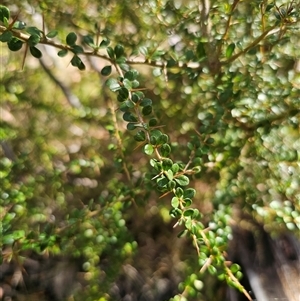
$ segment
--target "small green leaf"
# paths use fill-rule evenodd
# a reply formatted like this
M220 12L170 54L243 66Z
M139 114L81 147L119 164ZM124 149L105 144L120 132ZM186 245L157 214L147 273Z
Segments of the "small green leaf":
M132 88L132 86L131 81L125 78L123 81L123 84L126 89L131 90Z
M179 204L180 203L178 198L177 197L173 197L171 201L171 206L174 208L178 208Z
M148 106L152 106L152 100L148 98L145 98L141 100L140 105L143 107Z
M126 102L122 102L122 103L119 107L120 111L125 112L129 111L130 109L134 107L134 103L132 101L128 100L124 101Z
M4 19L9 20L10 16L10 11L6 6L0 5L0 21L4 23L6 22L3 20L6 20Z
M103 39L100 43L99 47L103 48L108 46L110 44L110 40L107 38L105 39Z
M124 88L126 87L121 87L119 90L119 95L118 95L120 98L121 99L124 101L127 99L128 99L129 93L128 89Z
M156 145L157 142L157 138L154 136L150 136L150 142L152 145Z
M116 58L119 58L123 56L124 54L124 47L121 45L119 44L115 46L114 51L114 52L116 56Z
M168 170L171 169L172 165L173 165L173 161L171 159L167 158L163 159L162 163L162 167L164 170Z
M136 117L130 112L125 112L123 115L123 120L129 122L136 122L138 121Z
M68 50L66 49L62 49L64 50L61 50L56 54L60 57L64 57L68 54Z
M35 34L32 34L29 38L27 42L29 46L33 46L37 45L40 41L40 36Z
M181 187L177 187L175 193L175 195L179 198L181 198L183 196L183 192L184 193L182 188Z
M51 38L53 38L57 36L58 32L57 30L52 30L49 32L48 33L46 36L46 37Z
M164 178L159 178L157 181L158 188L159 187L161 188L167 185L169 181L167 178L163 177Z
M170 169L166 171L166 175L169 181L173 180L173 173L171 169Z
M144 150L145 154L150 155L152 155L154 151L154 149L152 145L151 144L147 144L144 146Z
M170 216L174 218L177 218L181 216L182 214L182 210L181 210L178 208L172 208L170 211Z
M189 183L189 178L187 176L183 175L182 175L177 178L175 178L175 180L179 185L183 186L187 186Z
M192 200L190 198L186 198L182 201L184 201L184 207L188 207L192 204Z
M67 35L66 40L67 45L72 46L74 46L77 40L77 37L76 33L72 32L71 32Z
M159 144L163 144L167 143L169 139L168 135L164 134L163 134L160 136L159 137L157 140L158 145Z
M138 82L140 81L134 80L131 82L132 88L134 88L134 89L139 87L140 83Z
M137 125L135 124L137 123L128 123L127 125L127 129L130 130L128 131L135 130Z
M102 68L101 73L103 76L107 76L111 74L112 70L112 67L110 66L104 66L106 67Z
M139 142L145 141L146 140L146 136L144 131L140 130L142 131L138 131L134 137L135 140Z
M170 180L168 184L168 188L170 191L174 189L176 186L176 182L172 180Z
M80 58L76 55L74 55L71 61L71 64L76 67L80 70L84 70L85 68L85 66Z
M226 58L230 58L231 57L233 53L235 48L235 44L233 43L232 43L227 47L226 51L226 55L225 53L226 57Z
M3 42L8 42L12 39L13 35L11 31L5 31L4 33L0 35L0 41Z
M78 45L73 45L72 48L73 53L78 54L85 52L84 51L82 46Z
M153 118L149 120L149 126L152 127L157 125L158 123L157 119Z
M25 29L26 25L26 23L22 21L16 21L13 25L13 29L15 29L20 30Z
M32 55L33 56L36 58L41 58L42 56L42 52L37 48L33 46L30 47L30 52Z
M12 51L17 51L21 49L23 44L24 43L20 40L14 37L7 43L9 49Z
M116 92L116 91L120 90L121 87L119 83L116 79L112 78L111 78L107 80L106 83L106 84L112 92Z
M152 112L152 106L145 106L144 108L143 106L142 113L145 117L146 116L151 114Z
M108 54L111 59L114 59L115 57L114 51L111 47L107 47L106 49Z
M31 35L35 35L39 37L41 33L41 29L40 31L37 27L27 27L26 30L26 32L30 34Z
M166 144L161 145L160 151L162 156L164 157L168 157L171 152L171 148L170 145L165 143Z
M173 164L171 168L172 168L173 173L176 174L179 170L179 166L176 162L175 164Z
M138 76L139 74L137 70L133 69L133 70L128 71L124 74L124 78L126 78L131 81L135 80Z
M184 216L188 217L189 216L193 216L194 214L194 210L196 209L190 208L184 211Z
M192 188L188 188L184 190L184 192L183 197L186 198L192 198L190 199L194 198L195 194L196 194L196 190Z

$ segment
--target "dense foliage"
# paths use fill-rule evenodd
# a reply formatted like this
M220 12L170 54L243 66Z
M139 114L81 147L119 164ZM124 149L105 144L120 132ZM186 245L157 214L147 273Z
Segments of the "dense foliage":
M299 133L300 65L299 1L206 1L179 0L167 1L45 1L18 1L13 5L7 0L0 6L1 74L1 177L2 261L20 260L32 253L77 258L82 264L84 283L81 289L74 293L74 300L109 300L112 284L119 278L121 265L132 264L153 231L162 236L178 278L179 285L173 300L213 300L216 279L236 288L251 298L239 281L243 275L239 266L228 260L226 251L232 228L246 216L260 224L273 235L286 231L298 232L300 228L300 137ZM208 273L216 277L203 277ZM162 243L157 239L154 244Z

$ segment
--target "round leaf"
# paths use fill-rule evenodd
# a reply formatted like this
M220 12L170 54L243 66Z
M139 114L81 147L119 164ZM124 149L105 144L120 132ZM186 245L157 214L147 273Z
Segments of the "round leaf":
M189 178L187 176L183 175L182 175L177 178L175 178L175 180L179 185L183 186L187 186L189 183Z
M17 51L21 49L23 44L24 43L20 40L16 38L12 38L7 44L9 49L12 51Z
M152 155L154 151L154 149L152 145L151 144L147 144L144 146L144 150L145 154L150 155Z
M62 49L64 50L60 50L57 54L59 57L63 57L67 55L68 51L67 49Z
M171 201L171 206L174 208L178 208L179 204L179 199L177 197L173 197Z
M67 35L66 39L66 43L70 46L71 46L75 45L77 38L77 37L76 33L72 32L71 32Z
M171 152L171 148L169 144L163 144L160 149L161 155L164 157L168 157Z
M143 106L142 113L145 117L146 116L151 114L152 112L152 106L145 106L144 108Z
M106 67L102 68L101 73L103 76L107 76L111 74L112 68L111 66L104 66Z

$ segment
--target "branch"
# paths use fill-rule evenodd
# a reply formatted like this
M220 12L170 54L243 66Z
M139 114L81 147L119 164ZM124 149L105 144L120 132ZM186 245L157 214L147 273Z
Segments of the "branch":
M277 33L280 29L277 24L268 29L264 32L243 50L224 61L219 62L219 53L217 58L215 51L209 51L210 68L212 72L219 71L219 64L223 66L233 62L239 57L258 45L263 39L272 34ZM153 67L163 68L167 68L165 61L151 61L150 59L136 58L130 58L126 59L125 63L129 65L147 65ZM39 44L48 45L54 47L58 49L65 50L72 52L72 47L64 44L58 43L50 39L45 36L43 36L39 42ZM197 62L193 62L185 63L187 62L178 61L177 64L171 67L180 68L186 67L195 70L202 70L203 67L204 66ZM80 54L86 56L92 56L100 58L109 62L113 65L116 63L105 54L101 54L97 51L89 51L85 50ZM28 42L30 35L26 34L14 29L10 29L14 36L18 38L24 42ZM209 26L205 25L203 29L207 35L209 33ZM0 33L7 31L6 27L0 25ZM212 42L209 48L214 46ZM209 16L205 15L206 19ZM207 4L205 0L204 3Z
M126 64L131 65L147 65L152 67L165 68L167 63L164 61L151 61L150 59L136 58L130 58L125 61ZM72 47L62 43L58 43L44 36L42 36L39 42L39 44L52 46L58 49L65 50L69 50L67 51L73 52ZM100 58L109 62L113 65L116 63L106 55L102 54L97 51L90 51L86 50L79 54L89 57L89 56L96 57ZM193 69L203 69L199 62L194 62L186 63L179 60L176 65L172 65L179 68L186 67ZM27 43L31 35L20 32L19 30L12 29L10 30L15 37L21 40L26 43ZM7 31L6 27L0 25L0 33Z

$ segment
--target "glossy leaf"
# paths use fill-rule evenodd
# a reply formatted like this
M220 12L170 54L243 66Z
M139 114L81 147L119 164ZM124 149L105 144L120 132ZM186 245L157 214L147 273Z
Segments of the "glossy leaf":
M106 67L102 68L101 73L103 76L107 76L111 74L112 70L112 67L110 66L104 66Z
M57 36L58 32L57 30L52 30L48 32L46 36L46 37L51 38L53 38Z
M136 122L138 121L136 117L130 112L125 112L123 115L123 120L125 121L132 122Z
M33 46L37 45L40 41L40 36L35 34L32 34L28 40L27 42L29 46Z
M145 141L146 140L146 136L144 131L138 131L134 137L135 140L141 142L141 141Z
M20 40L14 37L7 43L9 49L12 51L17 51L21 49L23 45L23 42Z
M144 150L145 154L150 155L152 155L154 151L154 149L152 145L151 144L147 144L144 146Z
M124 78L128 79L128 80L132 81L136 79L137 79L138 75L139 75L138 71L133 69L134 70L131 70L127 72L124 74Z
M175 181L180 185L183 186L187 186L189 183L189 178L187 176L183 175L180 176L176 178L175 177Z
M227 47L226 52L226 58L230 58L231 57L233 53L235 48L235 44L233 43L232 43Z
M22 21L16 21L13 25L13 29L22 30L26 28L26 23Z
M123 56L124 54L124 48L123 46L118 44L118 45L115 46L114 51L116 58L119 58Z
M145 117L146 116L151 114L152 112L152 106L145 106L144 108L143 106L142 113Z
M171 152L171 148L169 144L165 144L161 145L160 151L162 156L164 157L168 157L169 156Z
M8 20L9 20L10 16L10 12L8 8L6 6L0 5L0 21L4 23L5 23L5 19Z
M31 46L30 48L29 46L30 52L32 55L33 56L36 58L41 58L42 56L42 52L37 48L33 46Z
M61 50L56 54L60 57L64 57L68 54L68 50L66 49L62 49L64 50Z
M77 40L77 37L76 33L72 32L71 32L67 35L66 40L67 45L72 46L74 46Z
M106 49L109 57L112 59L116 58L115 57L115 54L113 49L111 47L107 47Z
M152 100L148 98L145 98L141 100L140 105L143 107L148 106L152 106Z
M107 39L103 39L100 43L99 47L103 48L108 46L110 44L110 40L106 38Z
M111 78L107 80L106 83L106 84L111 91L114 92L118 91L121 87L119 83L116 79L112 78Z
M171 206L174 208L178 208L179 204L179 199L177 197L173 197L171 201Z

